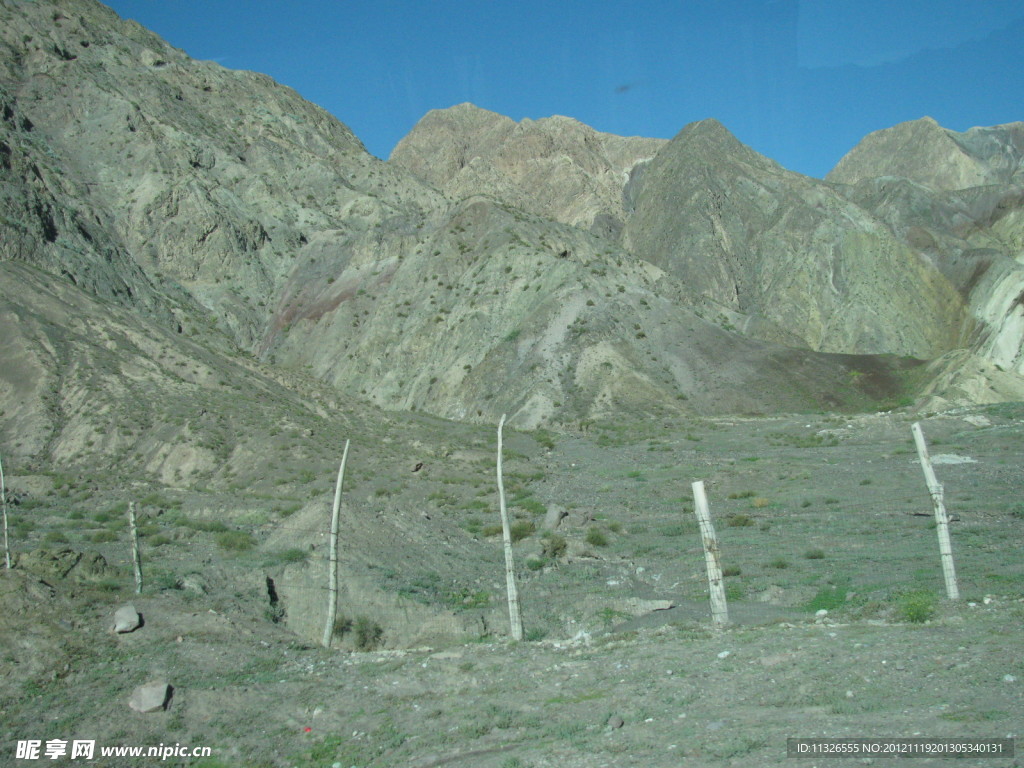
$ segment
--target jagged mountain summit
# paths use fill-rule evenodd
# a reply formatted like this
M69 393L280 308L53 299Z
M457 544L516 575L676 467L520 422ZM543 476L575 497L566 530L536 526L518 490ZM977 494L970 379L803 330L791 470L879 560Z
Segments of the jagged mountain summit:
M490 196L524 211L613 237L620 231L626 216L623 191L636 167L652 159L665 140L618 136L599 132L571 118L559 116L516 123L506 117L465 103L450 108L430 111L394 149L389 162L408 169L456 201L475 194Z
M421 411L455 419L489 421L506 412L521 427L631 416L878 407L927 393L939 402L989 401L1021 396L1019 128L1006 126L954 135L925 120L864 141L825 182L794 174L745 146L713 119L692 124L670 141L610 136L564 116L518 122L466 104L427 114L385 162L372 158L345 124L266 77L196 61L93 0L0 5L0 207L9 359L25 362L3 367L4 441L15 435L27 454L55 450L70 411L52 408L53 399L99 398L113 414L115 397L96 381L66 375L100 352L89 345L150 333L104 330L103 302L130 313L139 324L231 359L255 358L280 375L311 374L347 398L398 411ZM885 149L920 144L918 134L930 136L920 172L905 154L886 164ZM164 364L131 363L135 375L178 386ZM82 299L38 306L46 279ZM46 392L24 386L28 370L51 372ZM86 321L92 332L53 335ZM12 320L46 316L35 327Z
M990 127L976 127L962 133L943 128L933 118L926 117L869 134L848 153L826 177L827 181L843 184L855 184L863 180L880 177L901 177L938 191L951 191L1000 184L1019 184L1024 182L1024 121Z

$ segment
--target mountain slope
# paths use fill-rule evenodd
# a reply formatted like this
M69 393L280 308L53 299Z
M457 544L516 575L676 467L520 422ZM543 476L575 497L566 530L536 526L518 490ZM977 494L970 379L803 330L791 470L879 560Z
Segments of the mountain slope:
M888 228L826 184L786 170L741 144L717 121L707 120L688 126L658 153L630 194L634 208L624 231L624 244L636 254L681 279L693 300L704 296L752 319L767 319L769 326L762 333L795 337L812 349L837 352L890 353L929 358L958 345L963 313L962 301L945 277L924 258L894 236Z
M144 281L180 286L244 347L253 344L266 313L264 308L289 271L296 252L314 230L378 226L391 218L423 217L419 207L430 206L437 197L418 182L368 155L349 129L322 110L261 74L230 71L211 63L194 61L147 31L89 0L6 5L0 11L0 63L6 131L16 132L14 154L30 134L36 150L14 199L25 196L24 187L46 188L58 201L35 204L35 210L75 210L77 215L43 214L44 242L37 248L22 248L18 258L43 259L75 276L84 261L100 262L108 241L122 263L112 269L118 274L145 272L132 278L133 291ZM11 210L5 215L32 231L32 210ZM115 292L116 274L103 278Z

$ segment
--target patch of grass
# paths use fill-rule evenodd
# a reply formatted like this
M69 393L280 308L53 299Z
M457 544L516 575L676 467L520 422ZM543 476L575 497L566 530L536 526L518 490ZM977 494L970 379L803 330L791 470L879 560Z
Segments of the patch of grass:
M510 526L510 534L512 542L517 542L530 536L535 532L535 526L533 522L528 520L514 521Z
M767 565L769 567L780 570L788 568L790 564L786 559L781 557L777 557L770 561Z
M531 497L526 497L512 501L511 505L525 510L536 516L541 516L547 514L547 507L541 502Z
M753 508L762 508L767 507L771 503L769 499L764 497L756 497L751 501Z
M745 499L754 497L757 494L751 490L746 490L739 492L735 492L728 494L727 499L734 500Z
M726 517L726 525L730 527L752 527L755 523L754 519L745 514L731 514Z
M804 557L811 560L824 559L825 555L824 551L819 548L813 548L805 551Z
M534 437L539 444L547 450L553 450L555 447L555 442L552 433L545 429L541 428L535 431Z
M722 573L723 577L735 577L741 575L742 571L740 567L729 567L723 569Z
M804 607L808 612L815 612L823 609L831 612L839 609L845 606L847 600L848 588L849 583L844 581L839 583L822 587L815 595Z
M182 525L197 531L216 533L224 533L230 530L226 524L218 520L208 520L184 518L178 521Z
M289 549L279 550L275 552L269 553L267 558L263 563L263 567L270 567L276 565L304 562L308 559L310 553L306 550L301 548L287 548Z
M118 535L116 532L109 530L102 530L94 533L89 537L89 540L94 543L106 543L118 541Z
M683 521L685 522L671 523L664 524L658 527L658 533L663 536L670 537L677 537L691 534L699 530L699 525L694 521Z
M221 548L231 551L247 551L255 548L256 542L252 535L245 531L229 530L217 534L216 538L216 542Z

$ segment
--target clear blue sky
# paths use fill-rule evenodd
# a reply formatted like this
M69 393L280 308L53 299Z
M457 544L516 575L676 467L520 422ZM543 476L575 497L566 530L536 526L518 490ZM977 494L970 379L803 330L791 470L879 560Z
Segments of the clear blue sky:
M260 71L291 87L347 124L374 155L384 158L425 112L467 101L517 119L564 114L610 133L670 138L690 121L716 117L744 142L790 169L820 178L866 133L928 114L952 130L1024 120L1024 2L1014 0L638 0L630 3L592 0L113 0L107 3L122 16L135 19L193 57L215 61L228 68Z

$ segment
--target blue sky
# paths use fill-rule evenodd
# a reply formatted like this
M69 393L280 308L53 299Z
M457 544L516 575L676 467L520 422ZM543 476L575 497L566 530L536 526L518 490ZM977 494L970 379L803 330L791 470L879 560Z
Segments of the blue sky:
M866 133L928 115L952 130L1024 120L1024 1L1008 0L639 0L629 3L604 0L294 0L111 0L108 4L123 17L135 19L193 57L215 61L228 68L260 71L291 87L347 124L374 155L384 158L425 112L467 101L517 119L564 114L610 133L670 138L691 121L715 117L740 139L790 169L821 178Z

